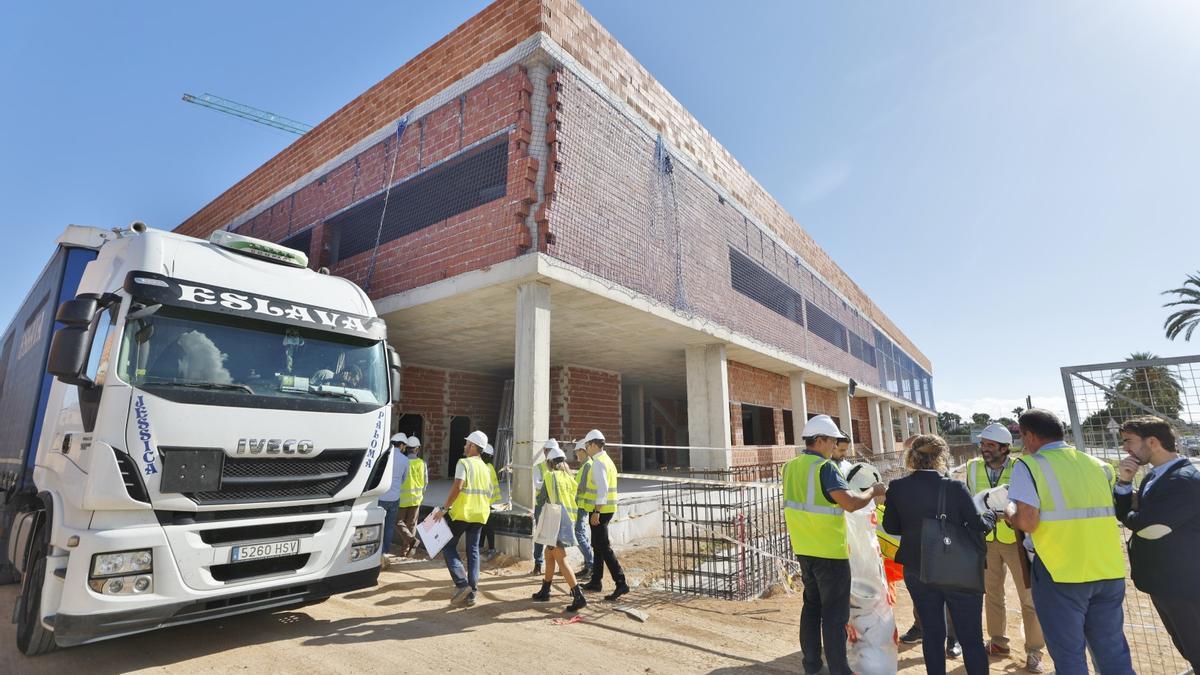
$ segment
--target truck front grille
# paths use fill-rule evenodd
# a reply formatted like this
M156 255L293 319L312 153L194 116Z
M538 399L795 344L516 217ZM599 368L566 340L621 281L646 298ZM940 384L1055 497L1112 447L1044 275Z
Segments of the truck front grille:
M210 567L210 572L215 580L227 583L251 578L290 573L303 567L307 562L311 554L307 553L298 554L245 562L214 565Z
M223 457L219 490L184 493L198 504L222 504L256 502L287 499L329 498L354 479L365 452L361 449L335 449L325 451L313 458L280 457L264 458Z

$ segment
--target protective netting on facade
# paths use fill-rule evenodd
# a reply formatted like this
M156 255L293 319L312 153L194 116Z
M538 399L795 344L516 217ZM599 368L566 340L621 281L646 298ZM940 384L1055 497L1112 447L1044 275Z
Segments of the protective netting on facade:
M1114 464L1126 456L1121 447L1119 424L1125 420L1138 415L1154 415L1170 422L1177 435L1176 448L1180 454L1194 457L1200 454L1200 355L1191 357L1132 359L1122 362L1064 367L1062 371L1071 424L1069 435L1075 445ZM1130 644L1134 668L1138 673L1173 675L1187 671L1188 667L1179 655L1162 624L1149 596L1137 590L1129 580L1125 600L1125 633ZM1132 534L1123 526L1121 530L1126 542ZM1140 484L1144 471L1135 478L1135 484Z
M548 253L615 286L643 293L681 313L729 327L779 349L826 366L925 407L933 408L931 377L920 366L768 229L753 220L700 170L630 112L602 96L586 76L562 69L556 75L558 91L556 192L551 203L550 222L554 238Z

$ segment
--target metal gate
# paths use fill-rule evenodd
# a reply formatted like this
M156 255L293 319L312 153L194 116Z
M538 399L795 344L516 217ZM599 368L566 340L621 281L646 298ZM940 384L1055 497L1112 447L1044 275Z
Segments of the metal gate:
M1114 464L1124 456L1119 435L1119 424L1126 419L1143 414L1158 416L1173 425L1178 439L1177 450L1184 456L1200 456L1200 355L1183 357L1159 358L1063 367L1061 373L1075 446ZM1176 650L1161 622L1149 596L1136 590L1128 580L1125 604L1125 632L1130 645L1135 671L1143 675L1175 675L1189 671L1189 667ZM1122 534L1126 541L1131 534L1122 526Z

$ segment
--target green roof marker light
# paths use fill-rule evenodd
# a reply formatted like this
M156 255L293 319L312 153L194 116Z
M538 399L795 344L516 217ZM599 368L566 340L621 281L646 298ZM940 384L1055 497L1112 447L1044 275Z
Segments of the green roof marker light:
M210 236L209 241L213 244L232 251L238 253L295 267L303 268L308 266L308 259L306 254L297 250L281 246L262 240L237 234L223 230L216 230Z

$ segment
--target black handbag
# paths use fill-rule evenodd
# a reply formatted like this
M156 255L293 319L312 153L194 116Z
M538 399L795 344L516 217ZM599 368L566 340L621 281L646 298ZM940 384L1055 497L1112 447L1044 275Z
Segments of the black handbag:
M934 518L925 518L922 525L920 578L922 582L945 590L980 594L984 593L984 571L986 560L986 548L983 537L959 524L948 522L945 504L947 479L942 479L938 502L938 515Z

